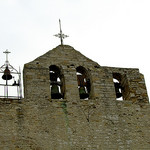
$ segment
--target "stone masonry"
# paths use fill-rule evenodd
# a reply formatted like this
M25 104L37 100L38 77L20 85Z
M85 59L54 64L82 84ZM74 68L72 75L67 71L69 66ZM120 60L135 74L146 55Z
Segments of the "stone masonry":
M24 79L24 99L20 100L4 99L0 99L0 150L150 150L150 106L144 79L143 75L139 71L138 69L108 67L104 67L86 57L72 47L67 45L60 45L31 62L24 65L23 77ZM51 99L50 78L50 66L56 65L60 70L60 76L63 77L62 83L63 85L63 98L59 99ZM86 74L90 80L90 90L88 99L80 99L78 86L77 69L78 66L85 68ZM113 79L117 79L122 87L122 100L116 100L116 91Z

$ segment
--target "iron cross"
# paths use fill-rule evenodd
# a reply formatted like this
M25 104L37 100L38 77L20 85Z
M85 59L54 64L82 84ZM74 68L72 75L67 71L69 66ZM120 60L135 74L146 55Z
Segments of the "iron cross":
M6 51L2 52L6 54L6 65L10 64L9 63L8 60L8 54L12 52L7 51L9 50L7 48Z
M62 46L63 44L63 39L67 37L69 37L69 36L62 33L61 24L61 20L59 18L59 21L60 33L59 33L53 36L59 37L57 38L60 38L61 44Z

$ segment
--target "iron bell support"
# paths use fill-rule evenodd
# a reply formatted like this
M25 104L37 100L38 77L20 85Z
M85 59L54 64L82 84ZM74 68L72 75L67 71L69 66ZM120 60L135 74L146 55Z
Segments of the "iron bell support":
M1 76L3 80L7 81L6 82L5 84L3 83L1 84L0 82L0 86L3 86L4 88L4 92L1 96L0 94L0 97L5 98L17 99L21 99L22 97L21 79L21 74L20 69L19 67L19 72L12 66L9 64L8 58L8 54L10 53L7 49L4 53L6 54L6 59L5 64L0 67L0 73L3 73L3 75ZM8 91L9 89L9 87L16 87L17 89L17 94L14 95L16 96L9 95ZM10 79L11 81L13 77L14 78L13 76L17 77L18 79L18 83L14 80L14 83L13 84L9 84L11 83ZM12 92L14 90L13 88Z

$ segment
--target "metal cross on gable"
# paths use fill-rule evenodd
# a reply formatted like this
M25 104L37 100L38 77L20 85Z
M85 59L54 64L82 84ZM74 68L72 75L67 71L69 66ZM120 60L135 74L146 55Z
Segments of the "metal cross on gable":
M8 54L12 52L7 51L9 50L7 48L6 51L2 52L6 54L6 59L5 64L8 65L9 63L8 58Z
M61 24L61 20L59 18L59 21L60 33L59 33L53 36L59 37L57 38L60 38L61 44L62 46L63 44L63 39L67 37L69 37L69 36L62 33Z

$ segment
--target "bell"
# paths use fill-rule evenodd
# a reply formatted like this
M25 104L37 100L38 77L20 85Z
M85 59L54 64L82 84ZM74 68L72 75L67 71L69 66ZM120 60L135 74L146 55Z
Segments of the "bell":
M3 74L2 79L7 80L8 80L12 79L12 75L10 73L10 69L9 71L8 66L6 66L6 69L4 71L4 76Z
M118 90L121 89L122 89L121 84L116 82L113 84L115 85L116 97L118 98L122 97L122 93Z
M85 79L83 75L77 75L78 83L79 86L86 86L86 82L83 80Z
M84 87L80 87L79 89L80 99L84 99L89 97L89 96L88 92L87 94Z
M51 88L51 98L54 99L58 99L62 98L62 95L59 91L59 89L57 85L55 84L53 84Z

